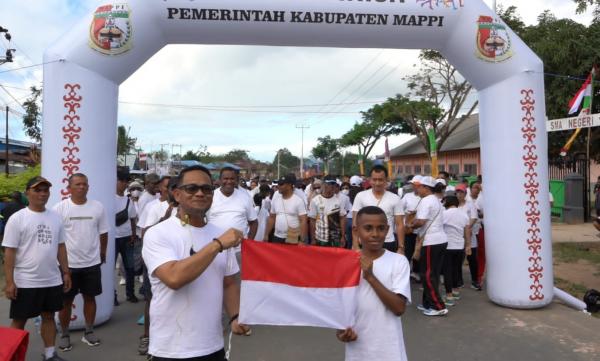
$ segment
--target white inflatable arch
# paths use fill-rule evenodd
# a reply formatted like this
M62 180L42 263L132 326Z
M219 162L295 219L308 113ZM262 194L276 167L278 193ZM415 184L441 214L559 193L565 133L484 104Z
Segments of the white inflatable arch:
M543 73L543 63L481 0L162 0L124 0L111 3L107 0L45 52L44 63L43 174L54 183L51 204L67 196L66 178L75 171L89 175L91 198L103 201L110 215L114 214L116 129L119 85L166 44L212 44L365 48L381 48L434 49L439 51L477 88L480 102L480 130L485 192L485 216L487 259L487 291L490 299L500 305L519 308L540 308L550 303L553 297L553 280ZM103 294L99 297L98 324L109 319L112 309L114 267L111 263L103 266ZM81 303L76 303L74 326L82 324ZM114 256L113 241L109 242L109 260Z

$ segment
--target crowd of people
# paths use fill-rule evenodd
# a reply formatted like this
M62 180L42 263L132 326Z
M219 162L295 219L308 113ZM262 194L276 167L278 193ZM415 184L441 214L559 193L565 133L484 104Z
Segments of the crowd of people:
M346 360L406 360L400 318L411 298L410 279L422 289L422 300L417 307L425 316L443 316L460 298L464 284L462 266L468 260L472 289L481 290L485 265L482 180L449 186L449 174L442 172L438 179L419 175L412 177L400 188L390 183L386 167L375 165L367 176L338 177L330 176L299 180L291 173L273 181L263 179L241 180L234 168L223 168L215 181L208 169L198 166L186 168L176 176L147 175L144 180L132 180L127 171L118 169L115 202L115 254L121 257L127 302L136 303L136 244L141 243L143 283L140 292L145 302L144 331L137 350L158 360L225 360L222 314L226 313L231 331L238 335L252 335L249 327L238 323L240 296L240 243L246 239L296 246L338 247L360 252L362 270L356 323L352 328L337 331L338 340L347 343ZM86 174L76 173L68 179L69 198L47 209L51 183L43 177L34 177L26 184L27 205L15 210L7 222L2 245L5 249L6 295L11 301L11 327L23 329L28 319L41 316L41 336L44 342L43 360L63 360L56 350L66 352L72 349L69 327L73 299L78 293L83 296L85 328L81 341L91 347L102 344L94 329L96 310L95 297L104 292L114 292L115 305L120 304L115 289L102 289L101 265L108 261L113 268L116 258L107 260L109 217L102 203L88 198L89 184ZM60 321L58 334L54 319L55 311ZM442 274L444 289L440 291Z

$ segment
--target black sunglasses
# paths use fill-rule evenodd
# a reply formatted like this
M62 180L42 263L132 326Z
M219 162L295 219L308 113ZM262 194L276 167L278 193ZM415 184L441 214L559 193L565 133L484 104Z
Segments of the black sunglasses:
M214 191L214 186L209 184L201 184L203 185L195 184L185 184L187 185L182 185L177 187L177 188L182 190L187 193L187 194L192 195L196 194L200 189L204 195L212 195Z

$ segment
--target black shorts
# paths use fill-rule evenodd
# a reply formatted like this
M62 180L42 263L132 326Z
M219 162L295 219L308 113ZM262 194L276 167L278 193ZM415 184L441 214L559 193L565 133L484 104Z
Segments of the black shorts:
M100 264L98 265L84 268L70 268L72 285L70 290L64 295L66 299L71 299L80 293L87 296L96 296L102 293L101 271Z
M27 320L27 319L39 316L42 312L55 312L60 311L63 307L63 285L44 288L17 288L17 300L11 300L10 309L10 319L19 320Z
M147 301L151 300L152 299L152 295L151 284L149 278L148 271L145 265L143 265L143 283L142 287L144 291L143 295Z

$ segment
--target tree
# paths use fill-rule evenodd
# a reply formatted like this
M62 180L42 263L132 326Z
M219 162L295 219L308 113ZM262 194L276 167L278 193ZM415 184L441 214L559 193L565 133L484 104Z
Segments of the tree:
M600 19L600 0L573 0L577 5L576 13L580 14L585 12L588 10L588 6L593 6L593 12L594 22L598 22Z
M199 155L195 152L191 150L189 150L182 156L182 160L189 160L200 161L200 159Z
M299 169L300 161L299 157L294 156L287 148L283 148L278 150L277 154L276 154L272 163L273 165L273 169L274 173L278 173L277 172L278 163L281 167L281 175L288 173L295 173L296 170ZM279 162L277 161L279 156Z
M136 146L137 139L129 137L128 131L126 129L123 125L119 125L117 129L117 155L125 155L130 154L131 150L135 150Z
M159 150L152 153L151 154L152 157L155 161L162 162L166 161L168 158L168 154L166 150Z
M434 128L437 139L437 145L439 150L455 130L477 109L478 101L470 102L468 98L474 88L438 51L428 50L422 50L419 56L421 67L417 74L406 77L410 91L409 96L421 98L421 101L410 101L405 97L397 96L396 101L399 109L404 109L399 114L404 115L411 133L417 136L426 149L429 149L429 142L427 138L427 127Z
M338 150L339 144L339 139L333 139L328 135L325 137L319 137L317 140L318 144L313 148L311 152L314 158L322 160L325 165L325 173L329 173L329 162L335 157L340 155Z
M558 19L549 11L545 11L538 16L538 24L524 27L516 10L512 7L500 12L500 16L508 24L515 27L517 33L523 40L543 61L546 74L545 79L545 94L547 115L549 119L555 119L567 117L569 101L579 89L595 63L599 65L600 57L600 23L594 22L588 27L569 19ZM572 132L551 132L548 136L550 157L557 157L560 150L572 133ZM600 129L596 128L592 132L592 155L600 159L600 142L597 141L600 136ZM582 134L576 141L571 149L571 153L586 152L587 137ZM600 109L600 102L595 100L593 113L598 113ZM595 83L594 96L598 99L600 87Z
M227 153L222 156L222 159L226 162L235 163L233 162L238 162L244 160L250 160L250 158L247 150L237 149L233 149Z
M343 135L340 140L340 146L346 147L353 146L358 146L359 152L366 159L370 154L377 141L384 137L398 134L411 132L400 115L394 110L394 99L390 101L382 104L377 104L365 112L361 112L363 121L355 123L352 129Z
M40 104L41 100L42 90L43 89L33 86L29 89L31 90L31 95L23 104L24 109L25 107L26 112L23 118L23 125L26 135L40 143L41 141L41 130L40 126L41 116L41 108Z

